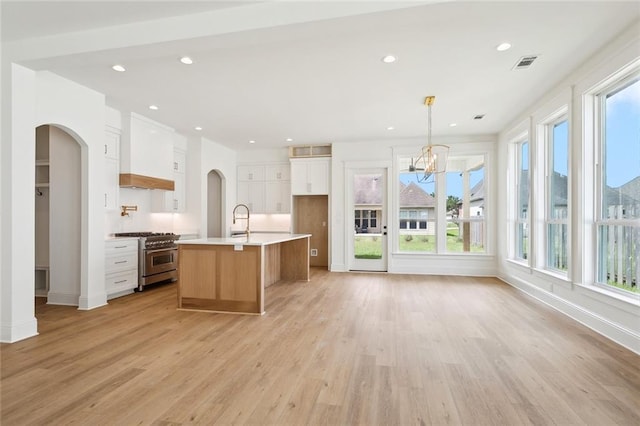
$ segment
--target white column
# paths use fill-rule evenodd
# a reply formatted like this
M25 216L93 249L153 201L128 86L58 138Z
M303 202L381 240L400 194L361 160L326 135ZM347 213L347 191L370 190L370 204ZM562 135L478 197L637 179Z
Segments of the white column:
M0 262L1 291L0 342L13 342L37 335L37 323L34 306L35 286L35 243L34 238L35 206L35 75L33 71L7 61L2 61L2 132L0 182L0 212L1 251Z

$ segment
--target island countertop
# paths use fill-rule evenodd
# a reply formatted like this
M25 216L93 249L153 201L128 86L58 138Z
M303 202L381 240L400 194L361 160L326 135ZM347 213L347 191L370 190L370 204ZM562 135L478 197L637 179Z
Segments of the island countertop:
M179 240L175 242L181 245L238 245L263 246L306 238L311 236L311 234L268 233L251 233L248 239L245 235L240 235L233 237L209 238L186 240Z

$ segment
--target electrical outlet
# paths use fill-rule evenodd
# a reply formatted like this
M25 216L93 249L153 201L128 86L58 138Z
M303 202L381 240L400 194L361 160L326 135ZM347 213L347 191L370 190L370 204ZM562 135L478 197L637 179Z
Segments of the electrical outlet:
M318 250L316 249L311 249L310 254L312 256L318 256Z

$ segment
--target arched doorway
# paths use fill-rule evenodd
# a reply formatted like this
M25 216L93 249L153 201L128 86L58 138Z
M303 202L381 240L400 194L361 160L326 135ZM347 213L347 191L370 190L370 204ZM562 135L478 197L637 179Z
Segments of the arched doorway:
M35 296L45 296L49 304L71 305L78 306L81 292L82 263L82 231L81 227L83 206L82 185L82 151L80 143L73 134L60 126L52 125L43 125L36 128L36 154L35 165L36 169L35 214L35 261L36 271Z
M224 230L224 198L223 194L224 188L224 178L220 171L216 170L211 170L207 176L207 237L223 237L225 233Z

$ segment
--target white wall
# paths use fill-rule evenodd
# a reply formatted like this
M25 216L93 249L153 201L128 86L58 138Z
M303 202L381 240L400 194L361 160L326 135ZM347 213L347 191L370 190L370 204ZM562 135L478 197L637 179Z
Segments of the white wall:
M570 144L571 165L570 170L570 190L572 206L570 214L571 254L569 273L565 278L549 273L542 269L517 263L509 260L509 238L499 238L498 252L500 261L498 275L502 279L581 322L589 327L640 354L640 300L636 297L619 296L593 286L594 272L593 248L595 235L592 224L594 207L590 201L594 192L594 177L593 154L585 148L584 139L591 137L587 124L583 122L583 94L621 69L640 60L640 23L636 23L581 67L569 74L567 78L553 90L543 96L512 122L500 135L499 154L499 164L500 176L498 190L500 194L508 192L509 167L508 152L511 137L517 129L528 129L530 133L529 140L536 144L536 123L551 112L567 104L569 108ZM509 206L506 197L501 197L498 206L500 228L497 234L508 235ZM531 211L536 209L536 204L544 201L539 197L534 197Z
M225 217L224 220L223 233L227 236L231 225L231 211L236 202L236 152L222 145L208 139L202 138L201 143L201 165L199 179L201 182L206 183L208 173L213 170L218 170L222 178L223 193L222 198L223 202L222 211ZM205 183L200 189L201 209L201 223L199 230L201 238L206 238L207 228L207 188Z
M80 146L69 134L54 126L49 126L50 161L49 216L50 222L49 235L50 289L48 295L47 304L54 304L78 306L81 289L81 196L81 154Z
M105 96L101 94L50 72L37 72L36 87L36 125L54 124L72 135L81 148L81 236L81 289L78 303L79 309L91 309L106 304L106 294L104 286L104 222L103 218L104 170L103 146L105 130ZM30 164L23 173L30 173L33 166Z

